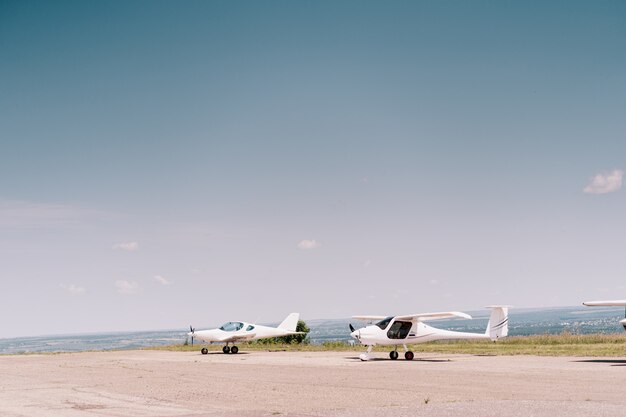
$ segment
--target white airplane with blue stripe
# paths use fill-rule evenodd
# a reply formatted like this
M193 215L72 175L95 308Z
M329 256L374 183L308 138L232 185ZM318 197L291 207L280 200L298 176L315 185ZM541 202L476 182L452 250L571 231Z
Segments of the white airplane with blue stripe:
M488 339L495 341L508 335L508 306L486 306L492 310L489 322L484 334L453 331L431 327L423 322L440 319L460 318L469 319L473 318L468 314L455 311L449 312L425 313L395 316L353 316L353 318L370 322L377 321L376 323L357 330L350 324L351 336L367 347L367 351L358 357L363 361L370 360L370 353L375 345L392 345L395 349L388 354L393 361L399 357L397 350L398 346L402 345L405 351L404 356L406 360L414 359L414 353L408 349L407 345L442 340L469 339Z

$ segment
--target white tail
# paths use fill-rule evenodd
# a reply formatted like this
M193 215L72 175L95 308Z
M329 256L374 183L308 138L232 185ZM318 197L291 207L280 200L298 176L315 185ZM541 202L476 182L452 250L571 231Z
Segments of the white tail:
M278 328L292 332L296 331L297 324L299 320L299 313L292 313L288 315L278 327Z
M486 307L492 309L491 315L489 320L485 334L489 336L491 340L495 341L499 339L508 335L508 312L509 306L488 306Z

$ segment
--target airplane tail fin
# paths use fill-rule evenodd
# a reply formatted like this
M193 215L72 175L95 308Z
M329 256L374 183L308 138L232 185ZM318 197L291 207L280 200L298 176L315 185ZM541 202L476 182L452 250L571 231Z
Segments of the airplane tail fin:
M283 320L278 327L279 328L287 331L294 332L296 331L297 324L299 320L299 313L291 313Z
M485 334L489 336L491 340L495 341L499 339L508 335L508 312L509 306L503 306L496 305L492 306L486 306L492 310Z

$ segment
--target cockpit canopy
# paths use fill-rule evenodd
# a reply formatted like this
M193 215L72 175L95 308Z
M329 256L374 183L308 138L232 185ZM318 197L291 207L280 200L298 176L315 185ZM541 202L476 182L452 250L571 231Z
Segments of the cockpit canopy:
M394 317L392 316L388 317L374 324L377 326L382 330L385 330L386 328Z
M240 330L244 325L242 322L228 322L224 324L219 328L219 329L223 331L232 332Z

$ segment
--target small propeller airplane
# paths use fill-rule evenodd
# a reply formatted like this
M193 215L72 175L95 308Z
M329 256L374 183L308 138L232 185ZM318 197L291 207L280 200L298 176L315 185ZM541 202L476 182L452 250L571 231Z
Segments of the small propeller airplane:
M626 307L626 300L611 300L607 301L593 301L583 302L583 305L588 306L594 307L595 306L621 306ZM626 318L625 318L619 322L624 328L626 331ZM625 310L625 317L626 315L626 308Z
M191 338L191 344L193 345L194 337L208 343L226 343L222 350L226 354L230 353L235 354L239 351L238 347L233 344L236 342L248 341L266 338L280 337L290 335L304 334L306 333L296 331L297 324L299 320L299 313L290 313L276 328L244 322L227 322L220 327L215 329L197 331L190 325L190 332L186 335ZM201 354L208 354L208 349L204 346L201 350ZM228 345L233 342L232 348Z
M381 320L376 323L357 330L350 323L351 336L367 347L367 352L360 354L359 358L363 361L367 361L372 350L375 345L391 345L396 347L388 354L393 361L399 357L397 350L398 346L402 345L405 351L404 356L406 360L414 359L414 353L408 349L407 345L422 343L438 340L467 339L490 339L495 341L508 335L508 306L498 306L485 307L492 310L485 334L452 331L436 328L426 325L423 321L452 318L458 318L471 319L472 317L465 313L453 311L449 312L428 313L394 316L353 316L353 318L371 322Z

